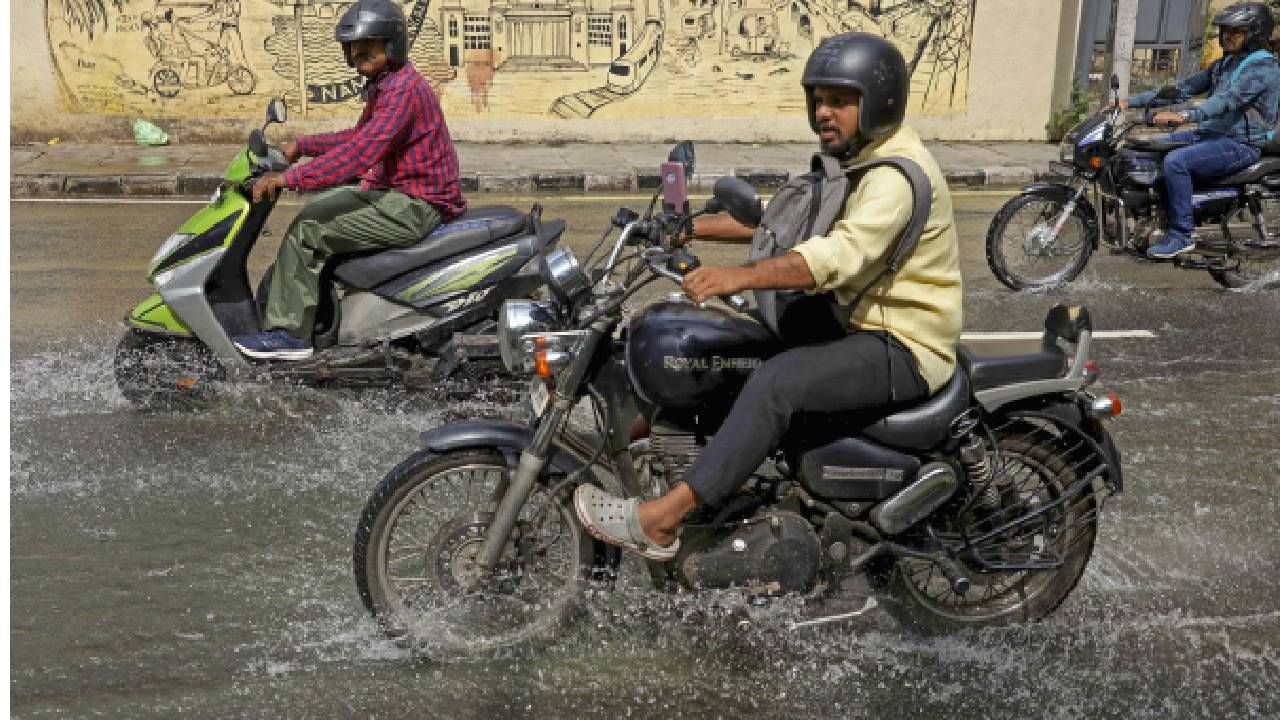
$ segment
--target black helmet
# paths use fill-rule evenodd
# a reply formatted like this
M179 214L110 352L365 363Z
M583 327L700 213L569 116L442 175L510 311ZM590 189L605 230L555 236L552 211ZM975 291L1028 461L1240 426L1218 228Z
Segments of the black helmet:
M1212 24L1220 28L1229 27L1246 28L1247 34L1244 49L1250 51L1265 48L1269 43L1274 27L1273 15L1267 4L1260 2L1242 2L1229 6L1218 13L1212 20Z
M853 144L858 147L891 134L900 126L905 117L910 80L910 76L904 56L891 42L877 35L866 33L845 33L826 39L811 53L804 70L802 84L805 90L808 119L814 133L818 132L815 110L814 87L819 86L833 86L853 88L860 92L858 137Z
M381 38L386 40L386 54L390 63L398 65L407 61L408 47L407 23L401 7L391 0L359 0L348 8L335 27L335 39L342 44L347 65L354 66L350 48L354 41L367 38Z

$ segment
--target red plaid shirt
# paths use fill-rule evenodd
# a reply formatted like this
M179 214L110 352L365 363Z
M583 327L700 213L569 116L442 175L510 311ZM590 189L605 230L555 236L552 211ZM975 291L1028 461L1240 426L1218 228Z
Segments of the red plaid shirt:
M355 127L337 132L301 136L297 141L299 154L315 158L307 163L294 166L285 173L285 183L293 190L318 190L340 185L360 175L362 189L392 189L436 205L446 221L460 215L467 206L459 186L459 162L438 100L429 84L409 62L385 74L367 86L365 107Z

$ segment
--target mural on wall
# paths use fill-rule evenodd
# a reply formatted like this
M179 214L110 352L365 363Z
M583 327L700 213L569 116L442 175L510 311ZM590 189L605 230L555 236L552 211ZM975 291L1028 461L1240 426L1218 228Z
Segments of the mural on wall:
M901 47L912 69L911 112L933 114L964 112L976 0L406 0L411 60L435 87L450 118L485 117L624 118L779 115L799 110L804 100L798 84L806 56L825 37L852 30L879 33ZM332 28L349 3L324 0L45 0L50 47L67 102L74 111L102 113L148 113L154 116L258 117L265 97L282 96L304 117L351 117L364 81L346 64Z

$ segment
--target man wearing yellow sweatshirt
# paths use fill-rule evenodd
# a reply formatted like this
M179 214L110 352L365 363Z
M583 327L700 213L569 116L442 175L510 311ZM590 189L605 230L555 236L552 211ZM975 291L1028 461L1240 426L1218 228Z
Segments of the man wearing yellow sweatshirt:
M962 285L952 204L943 173L914 131L903 125L910 78L903 56L891 43L873 34L851 33L826 39L809 57L803 79L810 121L823 152L848 164L892 156L905 157L920 166L932 185L932 205L918 245L895 274L881 276L889 254L908 223L913 205L910 183L891 166L865 171L829 233L805 240L788 253L734 267L703 267L686 275L683 290L695 302L752 289L833 292L841 304L851 303L865 288L845 330L831 339L787 349L754 370L726 419L679 483L659 499L647 502L612 497L586 484L575 493L575 509L585 527L596 537L655 560L671 559L678 549L677 528L686 515L700 505L722 505L778 445L793 415L799 412L839 412L918 404L941 388L955 372L956 348L962 325ZM714 216L695 226L695 237L749 238L753 232L725 216Z

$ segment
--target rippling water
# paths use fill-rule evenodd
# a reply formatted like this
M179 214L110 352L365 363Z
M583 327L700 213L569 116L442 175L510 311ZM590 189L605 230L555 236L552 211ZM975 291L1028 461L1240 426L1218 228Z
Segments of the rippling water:
M907 635L881 610L851 622L789 631L792 620L816 612L796 599L756 605L731 595L663 596L645 590L642 569L627 561L619 591L593 598L583 619L544 653L482 661L442 662L415 659L379 636L359 603L349 567L355 516L379 477L416 448L416 434L443 421L446 408L427 396L259 385L223 388L211 406L192 412L138 413L114 389L109 361L114 337L105 332L13 358L11 379L11 700L15 716L214 717L566 717L797 717L1280 717L1280 619L1276 479L1280 461L1280 371L1206 349L1156 360L1141 345L1110 344L1104 369L1130 409L1115 427L1125 458L1129 491L1106 507L1095 558L1077 591L1054 617L1038 625L928 639ZM494 413L503 409L479 397L448 414Z

